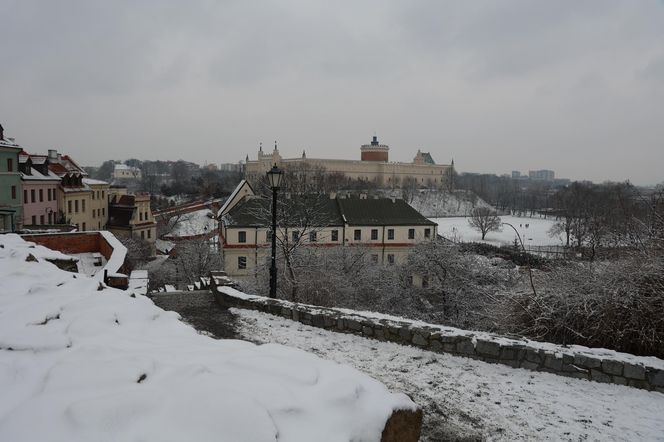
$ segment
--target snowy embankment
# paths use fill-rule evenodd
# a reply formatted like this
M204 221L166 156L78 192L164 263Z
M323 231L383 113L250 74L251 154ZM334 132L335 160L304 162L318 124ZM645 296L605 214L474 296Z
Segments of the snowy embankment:
M352 368L323 360L309 353L279 345L257 345L235 340L218 341L202 335L180 321L177 314L160 310L148 298L105 287L93 278L66 272L45 261L47 253L14 235L1 235L0 240L0 419L0 440L42 440L75 441L103 440L198 441L378 441L388 416L396 409L412 410L416 406L406 395L390 393L384 385ZM25 260L31 253L35 259Z
M512 440L540 440L655 441L664 439L664 394L620 386L561 377L553 374L516 369L457 356L435 353L412 347L319 329L260 312L232 309L237 316L240 336L262 343L282 343L315 353L324 358L351 365L376 377L391 388L409 392L424 411L423 441L466 439Z
M409 203L413 207L423 215L430 218L435 217L466 216L470 215L473 209L480 207L484 207L493 209L493 207L471 191L465 190L446 191L434 190L419 190L413 196Z
M447 218L435 218L431 220L438 224L438 233L448 239L458 242L482 242L495 245L512 245L517 237L515 231L507 225L503 225L500 231L492 231L487 233L485 240L481 240L481 235L477 230L470 226L468 217L449 217ZM564 242L562 235L552 235L548 233L555 223L554 219L507 216L500 216L501 222L511 224L518 232L525 246L563 246Z

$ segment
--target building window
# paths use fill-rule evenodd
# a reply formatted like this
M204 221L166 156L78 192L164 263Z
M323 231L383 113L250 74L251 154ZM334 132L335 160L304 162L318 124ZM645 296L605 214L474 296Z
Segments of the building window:
M141 231L141 239L145 239L145 232L143 231Z
M431 237L431 229L429 228L425 228L424 231L424 237L427 238L427 239Z
M50 211L48 214L48 223L49 225L52 224L52 214Z
M12 186L11 189L11 198L16 200L17 196L16 186Z
M70 199L68 202L68 213L72 213L72 202Z
M408 230L408 239L415 239L415 230L416 229L412 228Z
M102 199L105 198L105 193L103 190L102 193L101 191Z
M36 200L35 195L35 190L33 189L30 190L31 201L33 204Z
M393 254L388 254L387 257L388 264L393 265L395 264L395 255Z
M272 238L272 232L271 230L267 230L266 233L266 242L271 242Z
M78 213L79 211L79 202L78 200L74 200L74 204L75 212Z
M313 231L309 232L309 241L312 242L316 242L317 240L317 233L316 231Z
M244 231L239 231L238 234L238 242L241 243L246 243L246 232Z
M150 239L151 237L151 230L148 230L147 233L147 238Z
M142 221L143 220L142 213L143 212L139 212L139 221Z
M428 276L423 276L422 279L422 288L427 288L429 285L429 281Z
M332 230L331 233L331 241L335 241L334 242L338 241L338 230Z
M40 225L44 225L44 215L40 215Z
M49 189L51 188L47 189L47 201L51 201L51 189Z
M105 208L102 208L102 216L105 216Z
M8 172L13 172L13 159L9 158L11 159L7 159L7 168Z
M388 240L394 240L395 236L395 233L394 229L388 229Z
M378 258L379 258L377 254L372 254L371 257L371 262L375 264L379 263L378 262Z
M246 264L247 260L245 256L241 256L239 257L238 258L238 269L246 269Z
M371 240L378 240L378 229L372 229L371 232Z
M27 189L24 189L23 196L24 203L28 204L28 194Z
M82 224L82 230L85 231L86 231L86 224L84 221Z
M86 202L83 198L83 200L81 200L82 208L82 212L85 213L86 209Z
M32 225L36 225L36 217L34 214L31 218L31 223Z
M96 210L93 209L92 215L94 219L95 217L96 219Z
M298 230L294 230L292 233L292 240L293 242L297 242L299 240L300 236L300 232Z
M361 239L361 230L359 229L355 229L354 232L354 240L356 241L360 241Z
M43 199L43 189L39 189L39 201L41 202L45 201Z
M146 220L147 222L148 218L148 212L146 212L148 211L144 212L144 220Z

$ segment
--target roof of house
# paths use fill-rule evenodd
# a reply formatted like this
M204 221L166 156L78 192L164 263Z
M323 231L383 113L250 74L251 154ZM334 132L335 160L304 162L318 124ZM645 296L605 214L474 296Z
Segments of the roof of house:
M83 183L87 184L88 185L108 185L108 182L105 181L88 178L83 178Z
M21 179L25 181L51 181L58 182L62 179L50 170L48 170L48 175L44 175L34 168L30 168L30 175L21 172Z
M295 197L280 199L280 212L278 216L280 225L287 224L294 227L301 227L305 224L320 226L342 226L346 224L354 226L413 225L436 225L432 221L426 218L404 201L397 199L331 199L326 195L300 195ZM268 226L271 221L271 201L265 198L257 197L246 198L221 218L225 225L236 227L261 227Z
M368 199L348 198L336 200L345 219L348 224L356 226L385 225L436 225L433 221L429 220L408 204L404 200L383 198L377 199Z

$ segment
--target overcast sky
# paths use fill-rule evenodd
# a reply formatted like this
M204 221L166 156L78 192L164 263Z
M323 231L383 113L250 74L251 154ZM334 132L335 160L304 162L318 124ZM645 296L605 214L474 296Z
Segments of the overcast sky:
M97 165L107 159L185 159L197 162L235 162L255 155L260 141L270 148L277 139L282 157L300 156L304 148L310 157L359 159L359 147L375 134L390 147L390 160L411 161L417 149L428 150L439 164L454 159L459 171L507 173L513 170L554 169L557 176L598 181L630 179L639 185L664 181L664 0L464 1L232 1L56 1L0 0L0 124L30 152L44 152L51 147L74 155L82 164Z

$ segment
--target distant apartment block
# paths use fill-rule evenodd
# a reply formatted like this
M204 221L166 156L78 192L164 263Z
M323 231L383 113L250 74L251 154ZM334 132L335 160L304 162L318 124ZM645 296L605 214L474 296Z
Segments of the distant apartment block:
M544 181L554 181L555 177L555 174L553 170L546 170L530 170L528 175L531 180Z
M0 124L0 232L11 232L17 230L22 226L23 218L23 208L21 176L19 170L19 154L21 150L20 146L16 144L13 138L5 138L2 126Z
M132 167L125 164L115 164L113 173L112 175L113 179L119 180L128 179L140 180L142 178L142 174L140 169L136 167Z

